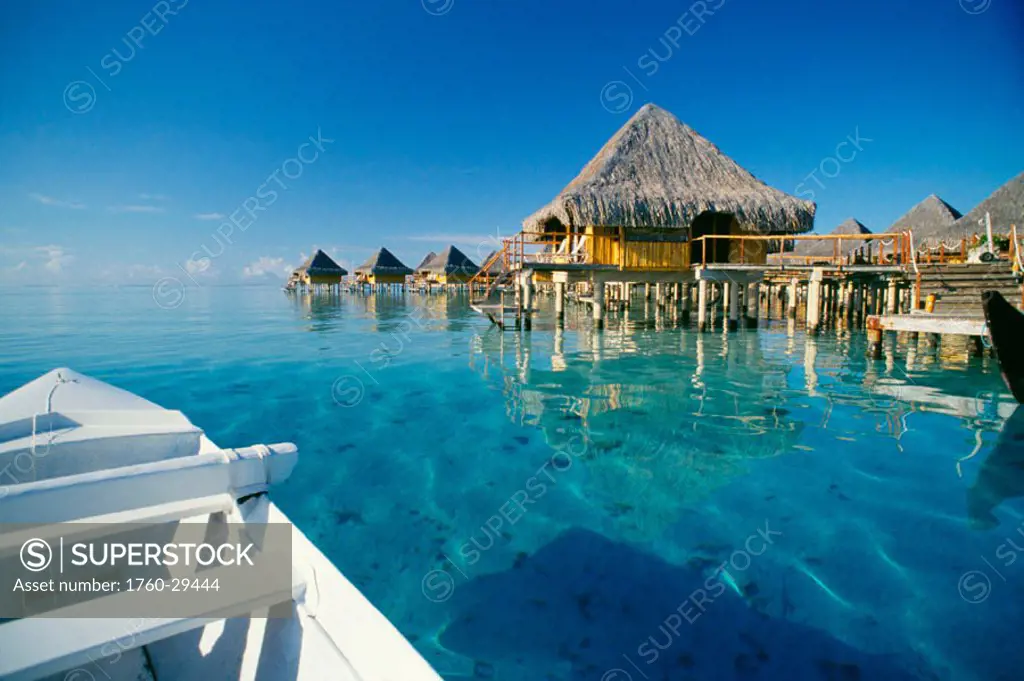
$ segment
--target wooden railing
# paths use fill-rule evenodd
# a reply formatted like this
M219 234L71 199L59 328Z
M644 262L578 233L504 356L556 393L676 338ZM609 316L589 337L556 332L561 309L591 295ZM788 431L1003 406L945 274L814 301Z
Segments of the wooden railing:
M738 235L734 234L704 235L693 240L691 261L702 266L709 264L709 251L714 262L714 240L727 239L730 243L729 264L763 264L764 251L777 242L776 252L770 256L771 260L780 264L793 263L805 265L816 265L847 266L859 264L884 265L905 265L912 260L909 233L896 232L881 234L844 235ZM786 243L791 241L821 243L832 243L832 255L807 255L782 252ZM844 253L843 241L847 244L867 242L865 246ZM872 249L877 241L877 250Z
M482 279L486 280L491 278L489 271L500 259L503 264L503 271L508 271L507 266L507 251L509 247L510 239L504 239L502 248L494 252L480 267L476 274L471 277L468 283L471 286L477 283Z
M769 249L777 252L770 255L773 262L785 264L847 266L860 264L905 266L912 262L914 250L909 232L855 235L767 235L737 234L705 235L688 242L629 239L627 230L621 228L615 233L606 228L603 233L593 230L587 232L519 233L503 240L502 248L482 265L480 271L469 283L491 276L486 273L500 258L504 271L516 271L534 264L559 265L596 265L616 267L620 270L665 271L681 271L693 265L704 266L715 261L715 240L726 239L729 243L728 264L765 265ZM806 241L832 244L832 255L807 255L782 252L787 242ZM864 244L859 248L853 249L851 244Z
M1012 265L1013 273L1019 276L1024 274L1024 257L1021 252L1020 241L1016 226L1012 224L1009 242L1010 251L1009 255Z

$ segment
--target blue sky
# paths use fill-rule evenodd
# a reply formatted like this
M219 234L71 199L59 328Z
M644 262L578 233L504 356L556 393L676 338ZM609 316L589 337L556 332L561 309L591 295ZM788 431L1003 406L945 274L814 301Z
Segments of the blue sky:
M357 264L382 244L414 266L425 252L455 242L472 255L492 247L488 237L516 232L522 219L553 197L626 119L648 100L670 110L766 183L791 193L814 191L818 229L826 231L851 215L881 230L933 191L964 212L1024 168L1024 7L1015 0L793 0L784 3L738 0L624 2L620 0L403 0L272 3L234 1L98 2L37 0L0 7L0 281L145 282L189 268L198 277L228 283L283 273L316 245L332 251L340 261ZM829 161L848 135L866 140L850 161ZM263 191L259 212L246 202ZM221 226L234 213L236 226Z

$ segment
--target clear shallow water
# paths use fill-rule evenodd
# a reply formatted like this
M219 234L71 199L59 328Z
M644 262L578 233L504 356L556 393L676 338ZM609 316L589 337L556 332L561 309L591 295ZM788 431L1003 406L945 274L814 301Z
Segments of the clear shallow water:
M300 465L292 479L272 493L276 501L448 679L639 681L643 679L930 679L984 681L1023 679L1024 539L1024 451L997 444L1022 428L991 360L936 356L890 341L885 361L866 361L862 336L808 338L782 321L753 332L698 334L661 318L656 329L639 321L641 306L597 336L571 315L564 333L540 323L530 336L493 330L457 297L293 299L272 288L190 289L181 308L161 310L145 287L94 291L26 289L0 291L0 391L6 392L56 366L68 365L186 413L222 446L294 440L301 449Z

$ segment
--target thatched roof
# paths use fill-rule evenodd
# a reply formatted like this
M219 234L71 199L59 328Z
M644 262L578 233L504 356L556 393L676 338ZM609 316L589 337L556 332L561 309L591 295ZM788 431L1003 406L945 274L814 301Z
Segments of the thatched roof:
M957 210L936 195L932 194L916 205L907 213L891 225L886 231L887 233L913 231L915 246L923 245L944 234L948 234L956 221L961 215Z
M424 271L429 263L438 255L434 252L430 251L423 259L420 263L415 269L417 273Z
M329 256L318 248L301 266L294 270L293 274L306 273L313 275L330 275L345 276L349 272L339 265Z
M503 258L499 257L488 267L486 269L486 274L490 276L495 276L504 273L506 269ZM484 258L482 262L487 263L499 252L495 250L490 253Z
M479 267L455 246L451 245L421 267L425 271L437 274L449 274L459 273L472 275L479 271Z
M797 240L793 253L799 255L818 257L829 257L835 253L835 246L833 240L821 241ZM857 220L851 217L846 220L832 230L829 234L834 235L853 235L872 234L871 230ZM840 242L839 254L844 255L866 244L866 240L845 239Z
M525 231L540 232L548 221L556 218L563 226L610 225L645 227L687 228L700 213L709 210L734 213L741 224L754 226L759 231L777 233L810 231L817 206L765 185L723 153L713 144L666 111L652 104L646 104L614 135L571 183L550 203L526 219L523 224Z
M1024 228L1024 171L1004 184L953 225L950 236L942 238L958 241L962 238L976 234L985 234L984 222L986 213L990 215L994 234L1007 234L1013 225L1017 226L1019 236Z
M414 272L405 265L387 249L382 247L380 250L354 271L357 274L372 275L408 275Z

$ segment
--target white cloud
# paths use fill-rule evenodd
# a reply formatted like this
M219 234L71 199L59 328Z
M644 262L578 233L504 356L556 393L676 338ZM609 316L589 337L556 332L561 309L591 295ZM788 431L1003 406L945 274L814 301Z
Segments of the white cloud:
M37 193L29 193L29 198L41 204L46 205L69 208L78 210L83 209L87 206L78 202L61 200L53 197Z
M243 268L242 275L245 278L250 278L265 277L269 275L284 278L288 277L294 268L282 258L272 258L267 256L263 256Z
M51 273L58 274L63 271L65 266L74 260L74 256L67 253L63 247L56 245L39 246L35 249L46 261L42 266Z
M151 194L143 193L139 195L139 199L143 201L167 201L168 197L164 195L160 194Z
M202 213L194 215L193 217L198 220L205 221L212 221L224 219L226 216L223 214L216 212L212 212L210 213Z
M119 205L108 207L108 210L117 213L160 213L165 211L163 207L147 205Z

